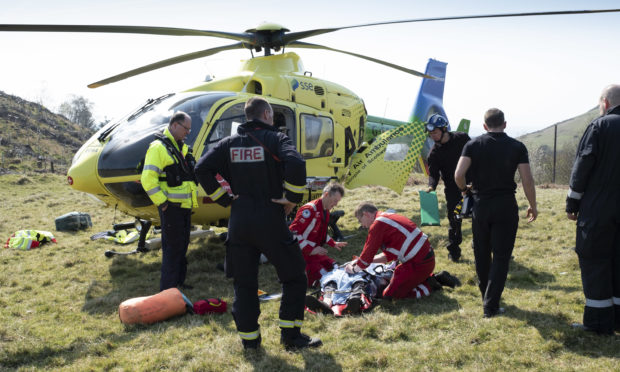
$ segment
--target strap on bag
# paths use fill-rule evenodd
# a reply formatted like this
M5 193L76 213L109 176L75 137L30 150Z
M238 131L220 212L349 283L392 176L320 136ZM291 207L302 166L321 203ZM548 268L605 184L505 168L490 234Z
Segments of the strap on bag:
M255 136L248 132L245 133L249 136L260 145L263 149L269 153L276 162L281 162L281 160L274 154L259 140Z

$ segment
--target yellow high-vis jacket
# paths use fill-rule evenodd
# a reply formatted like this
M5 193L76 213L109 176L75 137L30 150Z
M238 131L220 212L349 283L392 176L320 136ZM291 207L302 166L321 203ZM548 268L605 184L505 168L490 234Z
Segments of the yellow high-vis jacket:
M170 153L164 143L159 139L155 139L150 145L145 157L144 166L141 177L141 183L144 189L154 204L158 206L166 202L177 203L183 208L189 209L198 207L197 196L197 186L193 179L193 169L191 174L187 174L182 169L180 162L186 159L178 159L175 155ZM167 127L162 133L170 140L178 151L178 145ZM181 152L184 157L187 156L189 149L187 145L183 144ZM171 181L171 175L176 175L176 181Z

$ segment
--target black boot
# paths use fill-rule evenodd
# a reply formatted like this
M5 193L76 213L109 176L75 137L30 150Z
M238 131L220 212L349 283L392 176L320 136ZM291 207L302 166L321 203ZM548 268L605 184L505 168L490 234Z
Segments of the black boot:
M443 286L447 286L451 288L458 286L462 285L461 284L460 280L455 276L446 271L442 271L434 275L435 279Z
M248 350L249 349L257 349L260 347L262 339L260 334L257 339L251 340L246 340L242 339L242 343L244 347L244 349Z
M427 280L426 282L430 287L433 291L441 290L442 288L442 284L439 283L435 276L430 276Z
M317 338L310 337L300 332L299 327L295 327L291 329L282 329L281 338L281 344L283 344L286 350L291 351L307 348L311 348L318 347L322 345L322 341Z

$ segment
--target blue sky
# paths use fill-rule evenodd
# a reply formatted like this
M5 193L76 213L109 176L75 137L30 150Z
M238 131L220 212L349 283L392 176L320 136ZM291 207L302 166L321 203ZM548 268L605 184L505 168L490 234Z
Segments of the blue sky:
M456 123L463 116L472 120L472 133L479 135L484 111L491 107L500 107L506 114L509 135L518 135L537 130L586 111L596 105L599 93L606 84L620 83L620 50L616 47L620 36L620 13L605 14L453 21L382 26L346 30L306 39L305 41L367 55L418 70L423 70L429 57L448 62L444 104L450 121ZM234 74L240 61L250 57L247 51L228 52L152 72L94 90L86 88L87 84L137 67L173 56L232 43L228 40L214 38L51 33L0 33L0 90L56 108L70 94L83 95L93 102L97 117L118 118L151 97L196 86L208 74L220 77ZM435 1L322 1L302 2L262 1L259 9L256 1L158 1L136 0L95 2L91 1L3 1L0 23L112 24L178 27L240 32L266 21L278 23L294 31L400 19L477 14L609 8L620 8L618 1ZM324 51L294 50L302 57L305 67L315 76L336 82L352 90L363 98L370 114L403 120L409 116L420 82L419 78L351 57Z

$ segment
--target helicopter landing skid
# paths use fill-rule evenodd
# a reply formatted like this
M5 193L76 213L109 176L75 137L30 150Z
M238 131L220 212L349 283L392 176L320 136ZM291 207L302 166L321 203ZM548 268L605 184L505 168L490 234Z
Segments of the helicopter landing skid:
M141 249L137 248L133 250L126 252L120 252L112 250L108 250L104 252L104 255L109 258L110 258L117 255L130 255L138 253L145 253L151 250L147 249L149 248L145 248Z
M125 252L119 252L112 250L108 250L104 252L105 257L110 258L117 255L130 255L138 253L145 253L151 250L146 247L146 236L151 227L152 223L151 221L144 220L136 218L136 226L139 222L140 228L140 234L137 248L131 251ZM120 228L118 229L126 228L128 224L121 224L113 226L115 229Z

